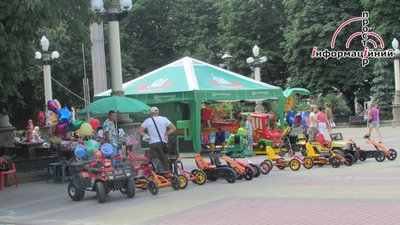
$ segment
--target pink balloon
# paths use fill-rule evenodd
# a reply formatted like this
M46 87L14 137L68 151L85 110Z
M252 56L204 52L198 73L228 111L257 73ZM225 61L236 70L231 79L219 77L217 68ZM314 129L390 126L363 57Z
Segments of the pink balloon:
M68 124L64 122L60 123L58 123L55 127L55 133L61 134L65 134L68 130L67 131Z

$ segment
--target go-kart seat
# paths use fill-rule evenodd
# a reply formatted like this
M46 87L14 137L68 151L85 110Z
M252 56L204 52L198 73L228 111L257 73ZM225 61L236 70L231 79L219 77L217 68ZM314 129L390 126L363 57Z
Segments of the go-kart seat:
M153 159L152 158L151 163L154 169L157 174L167 174L172 172L170 171L166 169L165 169L163 165L159 159Z
M269 159L273 161L276 161L281 159L281 157L277 156L271 146L267 146L266 148L267 154Z
M216 152L212 152L208 155L210 156L211 164L216 166L220 166L221 164L220 160L219 159L219 154L215 153Z
M196 154L195 156L195 160L197 167L201 170L206 170L216 168L216 166L206 162L204 159L205 158L202 158L200 154Z
M307 156L311 157L312 158L316 158L321 157L320 154L316 154L314 148L311 144L307 143L306 146Z

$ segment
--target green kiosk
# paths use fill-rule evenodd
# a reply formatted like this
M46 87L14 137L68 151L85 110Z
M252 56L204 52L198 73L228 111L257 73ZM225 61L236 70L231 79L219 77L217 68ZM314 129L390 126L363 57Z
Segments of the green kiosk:
M137 99L149 105L157 105L160 109L160 114L167 117L177 125L178 129L184 129L186 139L192 139L194 152L199 153L201 150L201 107L202 102L232 102L244 100L249 101L272 99L277 99L280 111L277 114L282 122L284 119L284 110L285 98L281 88L257 81L247 77L209 64L189 57L185 57L123 84L123 89L126 96ZM110 89L95 96L96 99L110 96Z

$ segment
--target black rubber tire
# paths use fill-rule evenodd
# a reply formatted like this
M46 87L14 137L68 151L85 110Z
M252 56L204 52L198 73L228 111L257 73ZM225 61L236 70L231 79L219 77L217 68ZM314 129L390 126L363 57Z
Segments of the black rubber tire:
M353 156L354 155L348 154L345 155L346 162L344 164L347 166L352 166L354 164L355 160Z
M84 197L85 192L81 187L81 185L75 180L74 180L70 182L68 186L68 193L70 197L73 201L81 201Z
M232 170L231 170L227 172L224 177L227 182L230 183L235 183L236 179L236 172Z
M396 159L397 157L397 152L393 149L389 149L388 155L386 156L388 160L392 161Z
M248 164L253 168L254 176L255 177L259 177L261 174L261 169L259 165L252 163Z
M295 159L291 159L289 162L289 166L292 171L297 171L299 170L301 166L301 162L297 159L293 158Z
M384 152L380 150L378 150L375 152L375 156L374 156L376 161L378 162L382 162L384 161L386 157Z
M188 182L187 178L183 175L178 175L178 177L180 184L180 189L184 189L188 186Z
M96 181L95 187L96 191L96 195L99 203L103 203L106 202L106 192L104 183L100 181L98 181L97 183Z
M263 161L266 162L269 164L270 169L274 168L273 167L273 162L271 160L267 159Z
M265 142L261 141L256 145L258 146L256 146L258 150L263 151L265 151L267 146Z
M174 176L171 178L171 184L173 185L171 185L174 190L179 190L180 188L180 183L179 179L176 175L172 175Z
M275 166L277 167L281 170L284 170L286 166Z
M334 156L330 158L329 161L332 167L335 168L339 168L341 163L339 157L335 156Z
M152 195L157 195L159 190L157 183L154 181L149 181L148 185L149 191Z
M193 180L193 183L195 183L199 185L204 185L206 183L207 179L207 174L202 171L198 170L193 173L193 170L192 173L196 178L197 179Z
M314 164L313 160L311 160L313 159L309 157L305 157L303 161L304 161L303 164L303 165L306 169L310 169L313 168Z
M127 188L126 186L127 193L127 197L129 198L133 198L135 195L135 181L133 177L130 177L127 182Z
M254 175L253 170L251 166L246 166L245 168L245 172L244 176L245 180L249 180L248 181L253 179Z
M359 159L361 161L365 161L367 159L364 157L360 156Z
M199 171L201 170L195 169L194 168L191 172L192 175L194 175ZM196 181L197 180L192 180L193 183L197 184Z
M271 171L271 169L269 165L269 163L268 163L264 161L265 162L260 163L261 173L261 174L266 175Z

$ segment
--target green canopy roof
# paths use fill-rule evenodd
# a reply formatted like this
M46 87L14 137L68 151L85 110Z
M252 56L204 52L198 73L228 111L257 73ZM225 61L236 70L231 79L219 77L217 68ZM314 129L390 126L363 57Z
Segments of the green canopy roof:
M157 103L194 100L199 101L231 101L248 100L277 99L283 97L283 93L280 87L278 87L259 82L245 76L229 71L189 57L183 58L128 82L122 86L126 96L136 98L149 104L153 103ZM100 98L111 95L111 89L95 96L95 98Z
M296 94L305 95L310 95L311 93L310 91L304 88L288 88L283 91L283 93L286 99L287 98L288 98Z

